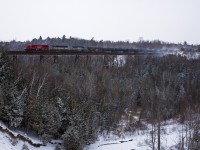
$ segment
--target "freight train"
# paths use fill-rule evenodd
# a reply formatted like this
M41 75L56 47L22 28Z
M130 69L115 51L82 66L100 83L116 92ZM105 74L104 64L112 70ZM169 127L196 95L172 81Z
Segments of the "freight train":
M42 45L30 44L26 46L24 50L29 52L31 51L35 52L46 51L48 52L53 51L57 52L60 51L72 51L89 52L110 52L108 53L112 52L125 53L130 53L147 52L152 52L148 50L148 51L140 49L127 49L115 48L111 48L95 47L78 46L74 46L58 45Z
M27 51L42 51L57 50L83 50L87 51L88 49L88 47L80 46L73 46L69 47L71 46L59 45L37 45L30 44L26 46L24 50Z

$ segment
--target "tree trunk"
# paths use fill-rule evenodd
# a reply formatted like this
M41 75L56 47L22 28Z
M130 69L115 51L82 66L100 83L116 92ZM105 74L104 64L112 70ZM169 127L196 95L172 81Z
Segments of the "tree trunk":
M161 114L160 109L160 100L158 97L158 104L157 109L157 113L158 117L157 115L158 129L158 134L157 132L158 136L158 140L157 138L158 142L158 150L160 150L160 120L161 122L160 117L160 112Z

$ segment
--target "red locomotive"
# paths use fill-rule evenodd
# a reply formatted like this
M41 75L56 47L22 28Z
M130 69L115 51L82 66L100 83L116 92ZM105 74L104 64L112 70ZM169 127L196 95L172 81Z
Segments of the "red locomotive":
M29 44L29 46L28 44L24 50L27 51L33 51L31 50L37 51L41 51L46 50L44 51L49 50L49 46L47 45L35 45Z

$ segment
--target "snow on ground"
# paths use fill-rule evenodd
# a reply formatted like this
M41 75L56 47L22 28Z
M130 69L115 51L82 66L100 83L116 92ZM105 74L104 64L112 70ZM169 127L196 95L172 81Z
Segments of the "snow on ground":
M19 140L12 139L9 135L0 131L0 150L22 150L23 145L26 144L28 146L29 150L55 150L55 146L56 146L55 144L51 144L49 143L45 146L38 147L38 148L33 146L26 142ZM41 143L41 141L35 137L30 137L25 134L26 133L21 134L20 132L21 135L26 135L25 137L28 137L32 142L37 143ZM8 128L6 126L6 125L1 122L0 121L0 126L4 129ZM18 131L16 132L10 130L8 131L12 132L16 137L19 133Z
M85 150L150 150L152 149L151 134L151 127L153 127L149 124L145 124L147 125L147 129L134 132L135 133L127 133L121 138L120 138L113 134L103 135L99 136L98 141L97 141L93 144L86 147ZM165 147L163 148L173 150L173 146L174 147L179 143L180 139L180 134L182 127L180 124L172 120L163 123L161 130L161 146Z
M4 129L8 129L9 131L9 132L13 133L13 135L17 136L18 134L23 135L23 136L28 138L31 139L32 142L35 143L42 144L42 142L37 138L33 135L29 134L27 136L27 133L23 131L19 130L13 131L7 128L7 127L4 123L0 121L0 126Z
M136 130L135 132L123 133L118 134L115 132L101 134L98 139L95 143L90 145L84 148L86 149L83 150L151 150L152 148L152 141L151 143L152 135L152 125L145 122L142 123L146 125L146 129L140 130ZM183 130L184 126L173 120L168 120L170 121L162 122L161 125L161 146L165 149L170 150L174 150L176 145L180 142L181 138L181 131ZM24 144L24 143L28 146L29 150L55 150L55 144L52 144L48 143L47 146L42 146L38 148L35 147L26 142L25 142L18 140L14 140L5 133L4 133L0 131L0 150L21 150ZM30 139L36 143L42 143L36 137L32 137L28 136L24 133L21 134L21 131L10 131L16 135L18 134L25 135ZM0 126L4 128L8 128L1 122L0 122ZM122 121L121 125L122 124L127 124Z
M55 150L55 145L49 144L46 145L48 146L42 146L38 148L34 147L31 145L25 142L21 141L12 140L9 136L1 132L0 133L0 150L22 150L23 145L24 143L28 146L29 150Z

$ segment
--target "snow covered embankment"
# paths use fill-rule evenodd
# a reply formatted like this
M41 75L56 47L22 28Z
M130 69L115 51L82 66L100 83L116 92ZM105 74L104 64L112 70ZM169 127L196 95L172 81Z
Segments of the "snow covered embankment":
M35 150L55 150L55 148L56 144L53 144L49 143L46 145L45 145L41 142L38 140L34 138L29 137L25 135L14 132L9 129L1 122L0 123L0 150L20 150L24 148L24 149Z

